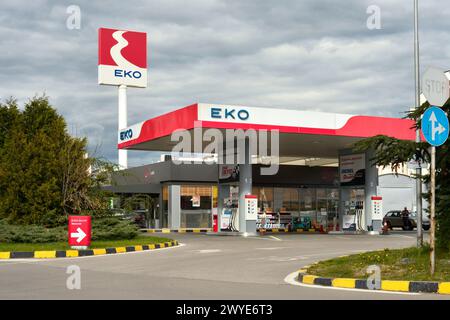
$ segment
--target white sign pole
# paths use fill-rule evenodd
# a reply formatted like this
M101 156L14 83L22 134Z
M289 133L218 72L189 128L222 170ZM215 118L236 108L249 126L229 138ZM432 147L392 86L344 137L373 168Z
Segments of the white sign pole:
M435 165L436 161L435 159L436 151L436 147L432 145L431 150L431 182L430 180L431 188L431 192L430 215L431 224L430 237L430 262L431 266L430 270L432 276L435 272L435 192L436 194L435 185L435 174L436 170Z
M120 85L118 88L118 127L119 131L127 127L127 85ZM118 149L118 162L120 169L127 169L127 150L123 149Z

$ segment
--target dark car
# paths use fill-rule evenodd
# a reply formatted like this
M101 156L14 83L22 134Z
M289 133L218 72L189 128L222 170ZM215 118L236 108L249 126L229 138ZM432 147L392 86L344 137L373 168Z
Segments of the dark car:
M401 210L394 210L387 212L383 220L383 224L386 222L389 229L397 228L401 228L404 230L412 230L417 227L417 216L416 212L411 212L409 216L409 224L405 227L401 213ZM427 214L423 214L422 223L422 227L425 231L430 229L430 221Z

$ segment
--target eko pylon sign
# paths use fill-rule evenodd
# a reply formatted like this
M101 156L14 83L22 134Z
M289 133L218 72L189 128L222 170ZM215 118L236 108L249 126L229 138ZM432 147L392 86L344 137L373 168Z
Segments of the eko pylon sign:
M99 28L98 33L98 83L106 85L123 85L143 88L147 87L147 33L141 32L122 30L103 28Z

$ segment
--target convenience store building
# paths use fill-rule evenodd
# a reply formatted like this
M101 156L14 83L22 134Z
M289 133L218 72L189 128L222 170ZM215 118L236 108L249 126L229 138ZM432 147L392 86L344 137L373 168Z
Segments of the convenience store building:
M166 157L165 161L125 170L115 175L111 190L118 194L128 195L138 193L147 194L155 199L158 205L154 213L153 226L157 228L211 228L216 219L220 231L236 231L254 233L260 228L296 228L332 230L377 230L381 228L382 210L379 206L378 169L370 164L371 152L357 152L353 150L354 143L368 137L385 135L405 140L415 140L414 122L406 119L280 109L197 103L139 123L118 132L118 148L123 149L149 151L160 151L171 155ZM201 155L196 151L196 159L203 158L204 162L178 163L173 152L179 142L173 139L174 133L181 131L191 136L192 150L197 151L194 145L200 128L201 135L210 128L225 135L226 130L236 130L260 132L277 132L276 149L273 140L265 153L252 149L248 140L244 141L245 152L252 155L239 164L219 161L222 153L230 152L226 147L217 154ZM265 174L263 169L269 167L265 160L275 153L279 163L275 174ZM253 217L248 210L247 194L256 196L257 215ZM202 152L209 143L200 139ZM231 152L236 153L237 141Z

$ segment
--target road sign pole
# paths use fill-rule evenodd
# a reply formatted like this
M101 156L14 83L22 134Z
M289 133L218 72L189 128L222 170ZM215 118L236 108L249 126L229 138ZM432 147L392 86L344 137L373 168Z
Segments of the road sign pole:
M432 145L431 150L431 170L430 168L431 182L430 180L431 187L430 216L431 223L430 234L430 271L433 276L435 272L435 176L436 168L435 170L436 160L436 147Z
M118 88L118 127L119 131L127 127L127 85L120 85ZM118 149L118 162L120 169L127 169L127 150L123 149Z
M416 111L420 106L420 79L419 56L419 45L418 22L418 0L414 0L414 48L415 70L415 105ZM423 245L422 216L422 185L421 176L422 170L420 165L416 169L416 203L417 225L417 246L420 247ZM421 143L420 128L416 128L416 143Z

